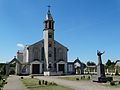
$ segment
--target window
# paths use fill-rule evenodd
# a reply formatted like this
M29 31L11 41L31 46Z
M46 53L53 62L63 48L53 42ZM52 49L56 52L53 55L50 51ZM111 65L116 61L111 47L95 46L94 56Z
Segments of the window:
M54 68L56 68L56 63L54 63Z
M49 68L51 68L52 67L50 63L48 67Z
M53 35L49 34L49 38L52 38L52 36Z
M49 54L49 57L52 57L52 54Z
M56 62L56 48L54 46L54 59Z
M38 47L34 47L33 50L34 60L39 60L39 48Z
M51 26L51 23L53 22L49 21L49 29L53 28Z
M43 62L44 58L44 47L42 47L41 50L41 59Z
M52 44L49 44L49 47L52 47Z

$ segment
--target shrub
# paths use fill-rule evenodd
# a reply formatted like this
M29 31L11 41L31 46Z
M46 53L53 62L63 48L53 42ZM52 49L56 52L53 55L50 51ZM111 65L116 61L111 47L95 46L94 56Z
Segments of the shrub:
M0 80L2 80L2 76L0 74Z
M88 76L88 79L90 79L90 76Z
M107 79L106 77L107 81L111 82L112 80L113 82L113 77L107 77Z
M33 74L32 76L31 74L31 78L34 78Z
M20 78L23 79L23 77Z
M82 77L85 79L85 76Z
M54 83L50 82L49 85L52 85Z
M49 82L45 81L45 85L49 84L47 83Z
M120 84L120 81L117 83Z
M115 84L115 82L111 81L110 84L112 86L116 85Z
M83 79L82 75L81 78L82 79Z
M41 85L41 80L39 80L39 85Z
M46 81L42 80L42 84L46 83L44 82Z
M0 87L3 87L3 83L1 81L0 83Z
M79 80L79 78L76 78L76 80Z

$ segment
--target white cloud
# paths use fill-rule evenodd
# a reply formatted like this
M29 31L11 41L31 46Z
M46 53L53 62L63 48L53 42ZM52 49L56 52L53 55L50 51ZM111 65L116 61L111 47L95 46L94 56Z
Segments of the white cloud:
M19 47L24 48L24 45L19 43L16 45Z

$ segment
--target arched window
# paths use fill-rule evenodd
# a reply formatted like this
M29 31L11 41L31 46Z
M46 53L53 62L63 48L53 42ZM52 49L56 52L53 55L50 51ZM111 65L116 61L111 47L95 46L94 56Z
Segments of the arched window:
M58 49L60 59L63 59L63 52L61 48Z
M39 60L39 48L35 47L33 50L34 60Z

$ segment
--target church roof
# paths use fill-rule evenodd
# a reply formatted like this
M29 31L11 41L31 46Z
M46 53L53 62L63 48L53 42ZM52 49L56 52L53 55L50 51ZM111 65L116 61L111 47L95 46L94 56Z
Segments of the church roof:
M11 64L15 62L16 63L22 64L21 63L16 57L16 55L9 63Z
M29 46L28 48L36 45L44 44L44 40L43 39ZM55 39L55 44L57 44L63 47L64 48L68 49L67 50L69 49L57 41Z
M44 41L43 39L35 43L30 45L28 48L36 45L39 45L45 42Z
M78 57L74 62L74 63L79 62L77 63L81 63L81 62Z
M55 43L57 43L68 50L68 48L63 45L62 44L55 40Z

